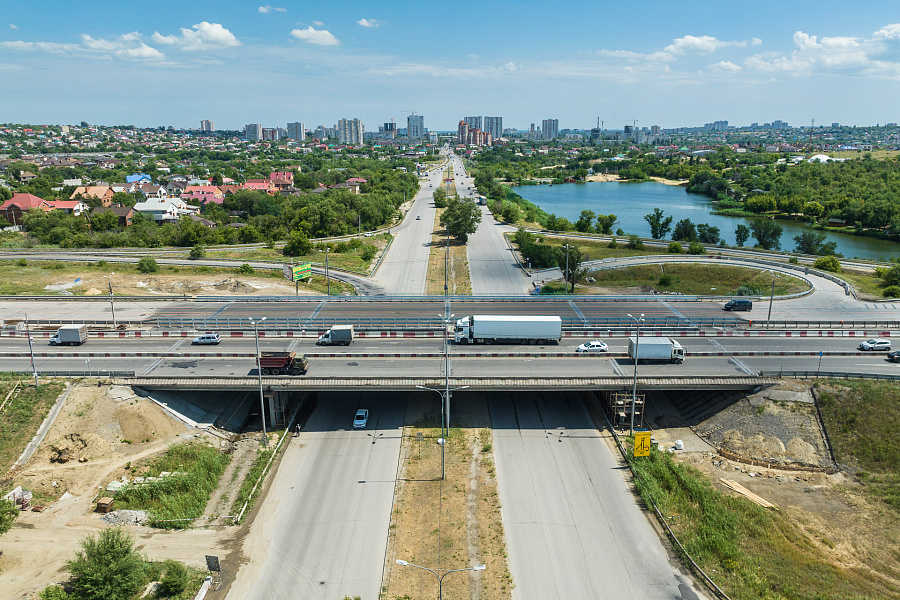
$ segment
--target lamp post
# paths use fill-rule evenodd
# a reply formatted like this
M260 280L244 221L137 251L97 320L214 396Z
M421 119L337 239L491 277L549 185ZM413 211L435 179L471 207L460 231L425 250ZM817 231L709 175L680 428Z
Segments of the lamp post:
M255 330L257 364L259 389L260 413L262 421L262 428L263 432L262 439L262 444L267 446L267 439L265 413L262 379L261 358L259 343L259 338L258 325L267 319L264 317L258 321L254 321L252 318L248 317Z
M103 276L108 279L109 293L110 304L111 306L112 317L114 324L114 328L117 328L117 322L115 314L113 297L113 293L111 285L111 278L114 273L113 271L109 276Z
M326 281L327 295L330 296L330 285L328 261L328 253L330 249L327 245L325 248L325 259L326 257L325 266L325 271Z
M771 270L773 277L770 298L770 302L768 312L767 323L768 327L771 327L771 318L772 308L774 297L775 286L776 280L776 274L774 270Z
M30 359L35 383L35 387L39 387L38 378L35 365L34 359L33 344L33 340L30 334L30 329L29 329L27 313L25 313L26 338L28 338Z
M644 322L644 314L642 313L639 318L635 318L630 314L626 315L637 324L637 332L635 344L634 359L634 369L633 390L631 408L631 420L630 427L632 436L634 432L634 422L636 403L637 374L638 368L639 347L640 331L641 324Z
M564 274L565 291L565 295L568 296L568 287L569 283L568 281L569 273L568 268L569 270L569 251L570 245L566 243L564 246L566 250L566 270Z
M89 379L93 378L92 377L92 374L90 366L90 358L86 359L86 362L89 374Z
M401 559L397 559L396 564L403 566L418 568L432 573L439 579L439 600L442 600L442 583L445 576L451 573L467 571L481 571L485 570L486 566L485 564L477 565L468 568L460 569L433 569L417 565ZM438 571L443 571L443 574L439 574Z

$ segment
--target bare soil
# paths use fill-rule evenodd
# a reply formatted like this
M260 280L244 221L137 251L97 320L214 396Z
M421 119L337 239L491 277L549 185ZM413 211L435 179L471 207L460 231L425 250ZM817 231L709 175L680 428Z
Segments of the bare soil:
M16 475L13 484L34 491L34 504L45 504L44 512L22 512L11 530L2 539L3 553L0 558L0 597L14 599L27 598L48 585L66 580L65 562L73 557L83 539L108 526L100 520L101 514L94 512L94 503L103 487L124 475L134 475L127 467L135 466L166 450L169 445L207 434L193 430L173 418L151 401L136 397L130 389L82 383L73 390L44 441L22 471ZM128 527L137 537L136 547L153 560L175 559L197 567L203 567L205 554L225 554L241 530L219 528L164 531L140 527Z

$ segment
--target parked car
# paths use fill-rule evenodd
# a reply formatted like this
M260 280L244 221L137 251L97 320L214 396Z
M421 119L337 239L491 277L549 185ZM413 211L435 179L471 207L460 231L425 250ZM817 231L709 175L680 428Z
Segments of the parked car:
M221 340L219 333L213 333L211 334L206 334L196 337L191 341L192 345L218 345Z
M608 345L604 342L600 340L593 340L582 344L577 347L576 352L580 353L593 352L608 352Z
M887 359L892 362L900 362L900 350L896 351L892 351L887 354Z
M742 298L737 298L729 301L723 306L723 310L730 311L748 311L752 310L752 302L750 299Z
M369 412L367 409L359 409L356 413L353 422L353 428L365 428L367 425L367 423Z
M890 339L874 338L861 342L858 347L861 351L890 351L892 347L892 343Z
M366 232L364 235L364 237L370 237L374 236L374 233L372 232Z
M421 216L419 215L417 215L416 218L416 220L421 220Z

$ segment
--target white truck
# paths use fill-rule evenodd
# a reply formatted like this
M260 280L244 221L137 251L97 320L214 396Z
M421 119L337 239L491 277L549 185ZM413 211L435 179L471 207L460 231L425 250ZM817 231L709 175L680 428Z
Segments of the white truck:
M334 325L324 334L318 338L316 345L338 345L345 346L350 344L354 338L354 325Z
M87 339L87 327L83 324L72 324L61 326L55 335L51 337L49 342L51 346L64 345L82 345Z
M561 318L557 316L523 316L501 315L473 315L458 320L456 324L454 340L456 344L477 343L547 343L554 342L558 343L561 338Z
M669 338L659 337L641 337L638 344L635 337L629 337L628 350L629 357L638 362L656 361L680 364L684 361L685 355L685 351L682 345L677 341Z

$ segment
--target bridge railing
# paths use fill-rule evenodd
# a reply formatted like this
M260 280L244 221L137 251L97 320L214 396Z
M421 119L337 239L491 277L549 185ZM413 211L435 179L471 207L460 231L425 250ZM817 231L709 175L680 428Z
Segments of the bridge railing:
M37 369L37 375L40 377L59 377L68 378L91 377L124 378L135 378L135 371L121 371L101 369L78 371L50 371L41 369ZM31 376L33 375L33 371L29 369L15 369L8 372Z
M805 371L759 371L759 377L771 377L805 379L814 378L843 379L869 379L895 381L900 380L900 374L857 373L845 372Z

